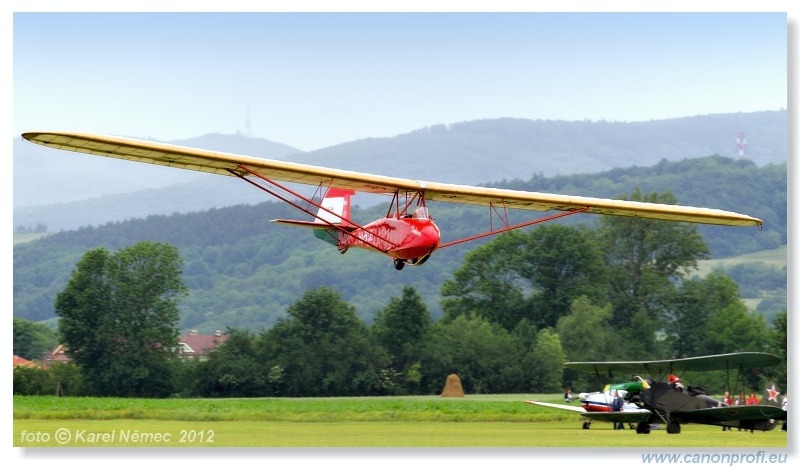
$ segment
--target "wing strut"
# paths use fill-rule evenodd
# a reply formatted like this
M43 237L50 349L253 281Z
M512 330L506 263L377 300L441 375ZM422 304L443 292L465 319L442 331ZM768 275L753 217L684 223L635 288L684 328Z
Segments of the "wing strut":
M494 230L490 227L490 231L484 233L461 239L440 244L438 249L490 236L539 223L556 219L588 211L591 207L584 207L541 218L517 224Z
M280 200L305 213L312 216L317 215L308 208L304 207L275 190L260 184L246 177L248 174L256 177L264 181L270 185L274 186L300 199L316 208L332 215L339 219L339 215L308 198L272 180L260 175L243 165L236 165L240 172L228 169L231 174L275 197ZM347 220L349 229L317 217L325 225L349 236L354 236L351 232L353 227L369 233L373 236L393 246L397 246L394 243L376 233L368 231L367 229L351 220ZM359 240L381 252L386 252L386 250L366 240L357 237Z

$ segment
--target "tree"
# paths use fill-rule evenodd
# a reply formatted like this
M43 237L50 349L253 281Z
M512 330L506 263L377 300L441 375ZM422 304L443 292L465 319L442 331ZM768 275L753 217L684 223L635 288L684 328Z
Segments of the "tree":
M424 389L429 392L436 393L440 392L447 376L453 372L460 377L465 393L527 392L530 388L519 379L525 375L521 371L521 357L517 352L515 338L501 326L484 318L472 315L460 315L449 321L437 321L432 330L432 336L426 348L422 368L424 375Z
M151 242L142 242L112 254L104 248L89 250L80 260L65 289L57 295L55 307L59 320L59 334L68 348L68 354L82 369L93 393L98 395L150 397L169 395L172 391L172 375L171 360L175 357L174 348L177 344L179 312L177 306L179 300L187 291L181 280L181 259L176 248L171 245Z
M195 379L195 388L200 395L212 397L255 397L268 395L265 384L266 380L263 364L260 360L256 337L252 332L246 330L228 329L226 333L228 339L214 349L207 360L197 365L197 373Z
M18 366L13 368L13 393L16 395L27 395L54 394L54 390L49 385L49 375L48 371L40 367L34 367Z
M562 382L563 364L565 360L565 356L558 335L551 327L538 332L535 345L532 351L532 356L536 358L536 361L532 363L532 368L530 372L532 376L531 380L532 390L536 392L551 393L560 391L562 388Z
M609 273L608 281L609 295L614 314L612 324L620 330L630 328L634 319L638 315L637 323L641 326L648 322L652 325L648 335L653 335L657 329L664 325L667 304L674 290L673 280L679 280L696 268L698 260L709 258L709 249L694 225L636 218L604 216L600 220L598 231ZM630 200L666 204L676 204L676 199L670 193L643 195L638 189L630 195Z
M776 316L773 322L774 332L772 346L773 353L782 358L782 365L773 374L777 382L776 384L782 389L786 390L788 382L787 369L788 348L787 311L784 310Z
M730 306L741 302L737 285L729 276L719 269L715 269L703 279L696 278L684 281L679 288L672 303L671 320L666 329L669 335L668 348L668 355L676 357L687 357L717 353L726 353L738 350L721 350L708 342L708 330L710 318Z
M713 312L709 318L705 332L705 343L709 354L728 353L737 351L770 352L770 346L771 332L769 327L762 316L750 312L742 302L736 302L728 305L723 308Z
M555 327L559 318L568 311L573 300L584 295L593 300L601 300L604 294L605 276L605 268L599 246L593 239L593 231L585 226L575 227L557 224L541 226L531 231L527 238L527 243L521 255L521 261L517 267L520 276L528 280L533 291L528 301L526 317L538 327Z
M612 313L610 305L602 307L594 305L587 297L583 296L573 301L569 314L560 318L556 328L565 357L570 361L589 361L620 360L624 359L625 347L618 346L622 343L621 336L610 327ZM564 370L564 385L577 389L587 389L596 388L606 383L598 382L590 376L570 370Z
M263 364L266 368L280 372L283 396L338 396L375 394L380 386L380 370L386 366L388 359L369 339L367 326L357 316L354 308L342 300L338 292L327 287L306 291L302 298L288 308L288 318L280 321L265 334L261 346L265 352Z
M462 267L454 273L454 279L445 281L442 288L443 304L448 319L460 314L477 314L501 325L511 332L523 317L539 328L554 327L558 319L569 307L572 300L584 294L597 299L603 295L604 267L598 245L592 238L592 230L584 226L576 227L553 224L540 226L528 233L517 231L506 233L468 254Z
M56 331L44 324L37 323L26 319L18 318L13 318L13 354L31 360L38 359L43 355L54 348L58 343L58 337Z
M771 352L771 340L775 334L769 327L762 316L751 313L740 300L712 313L708 320L705 341L709 354L725 353L742 351L755 352ZM751 389L763 389L763 369L751 369L744 372L744 377L748 382Z
M521 254L527 244L524 233L517 231L512 231L498 236L490 242L467 253L463 265L453 273L453 279L446 280L441 289L446 321L461 315L477 315L499 324L511 331L523 316L524 302L522 290L527 283L520 276L515 266L519 264Z
M420 379L419 366L424 346L427 341L432 322L430 315L427 308L414 288L410 286L404 286L402 298L392 298L387 306L376 314L372 327L372 332L378 344L385 348L390 357L392 370L398 374L402 381L400 391L404 393L413 393L418 392Z

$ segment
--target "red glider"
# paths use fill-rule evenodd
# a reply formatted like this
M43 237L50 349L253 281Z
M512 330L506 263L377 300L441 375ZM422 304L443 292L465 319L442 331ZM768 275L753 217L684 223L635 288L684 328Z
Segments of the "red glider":
M237 177L255 186L315 218L313 221L273 220L278 223L314 229L316 236L337 246L339 252L344 253L350 248L366 248L383 254L393 259L395 268L399 270L406 265L421 266L436 249L578 213L588 213L698 223L737 226L761 226L763 221L746 215L715 209L563 195L440 183L390 177L252 157L118 137L81 133L59 132L26 132L21 137L37 144L70 151ZM426 205L427 200L489 206L490 210L490 225L488 231L478 235L442 244L441 235ZM350 197L357 192L391 195L392 199L385 217L364 225L359 224L350 219ZM508 209L519 209L545 212L555 210L556 214L514 225L509 223ZM317 186L317 195L310 197L304 196L277 181ZM493 227L495 217L499 220L498 227Z

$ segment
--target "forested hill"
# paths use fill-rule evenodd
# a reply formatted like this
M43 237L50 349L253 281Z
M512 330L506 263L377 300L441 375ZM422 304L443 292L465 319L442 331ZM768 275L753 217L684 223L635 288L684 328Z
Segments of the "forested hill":
M185 263L184 278L192 293L182 304L181 327L210 331L231 326L259 329L271 324L307 290L327 285L340 291L344 300L354 305L362 318L369 319L393 297L400 297L404 285L414 286L434 316L441 312L439 293L441 285L461 265L464 254L479 245L479 240L439 251L424 266L396 271L387 257L353 249L343 256L328 244L317 241L310 232L268 224L268 219L298 217L286 204L267 202L170 216L155 216L59 233L14 247L14 317L42 320L54 317L53 306L55 295L64 288L78 259L89 249L101 246L114 250L145 240L171 243L179 248ZM729 227L700 227L716 258L776 247L786 244L787 174L786 164L758 166L749 161L715 156L674 162L664 161L653 166L616 169L600 173L548 178L543 176L506 183L511 188L603 197L616 197L639 188L645 193L671 191L680 204L732 210L764 219L764 229ZM487 217L485 208L438 203L434 212L445 241L485 230ZM354 209L354 219L365 222L384 214L385 208ZM575 215L571 218L587 224L596 222L599 216Z

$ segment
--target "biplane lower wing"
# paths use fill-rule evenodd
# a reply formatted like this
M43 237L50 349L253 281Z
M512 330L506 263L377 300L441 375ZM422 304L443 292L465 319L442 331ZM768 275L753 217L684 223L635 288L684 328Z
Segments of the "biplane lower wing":
M574 196L440 183L376 175L259 158L126 138L82 133L60 132L27 132L21 135L26 140L49 147L82 153L229 176L255 175L272 180L323 187L336 187L375 194L393 194L405 191L424 193L426 200L501 207L505 209L519 209L541 211L583 211L596 214L634 217L682 222L737 226L760 226L763 222L757 218L724 210L642 202Z
M588 412L586 410L579 406L560 404L529 400L523 401L528 404L541 406L545 407L556 408L556 409L569 411L581 414L585 414Z
M581 407L561 404L542 402L538 401L526 400L525 403L546 407L549 407L578 413L580 416L593 421L599 421L617 423L636 423L648 421L653 413L645 409L629 410L618 412L597 412L587 411Z
M775 406L765 405L759 405L741 406L736 406L718 407L699 409L688 411L675 411L670 414L671 418L692 423L706 423L711 424L715 423L720 424L730 421L743 420L786 420L787 416L787 411Z

